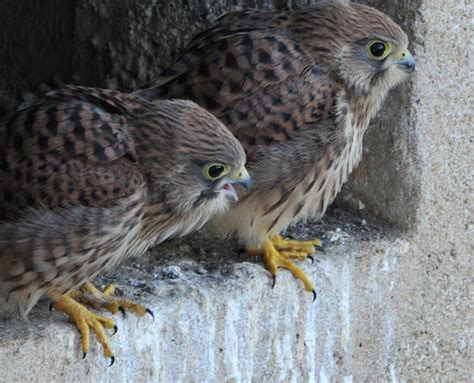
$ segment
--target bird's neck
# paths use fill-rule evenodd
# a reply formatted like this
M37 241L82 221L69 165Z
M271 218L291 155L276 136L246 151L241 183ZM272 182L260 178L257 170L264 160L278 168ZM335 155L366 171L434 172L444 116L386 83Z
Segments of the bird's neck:
M373 117L377 114L385 97L386 92L378 90L371 90L368 92L363 92L352 89L350 91L346 91L345 95L351 120L350 125L361 134L365 133L368 126Z
M362 156L362 149L363 137L371 120L379 110L383 97L376 96L376 93L368 94L361 94L353 90L342 90L338 95L339 100L336 104L339 110L336 111L336 117L343 131L342 139L345 144L344 159L347 171L343 177L344 181L350 173L359 162Z

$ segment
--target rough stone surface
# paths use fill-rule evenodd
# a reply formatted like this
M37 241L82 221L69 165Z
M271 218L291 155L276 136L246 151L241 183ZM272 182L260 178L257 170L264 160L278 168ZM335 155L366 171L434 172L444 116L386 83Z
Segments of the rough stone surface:
M74 16L74 2L67 2L60 0L48 0L40 2L34 2L10 0L0 0L0 47L0 78L8 77L8 80L17 85L26 85L51 78L58 74L66 75L72 71L72 56L74 47L71 43L74 37L74 24L70 22Z
M72 73L72 63L74 44L74 1L48 0L37 2L10 0L0 0L0 119L3 115L13 112L18 108L31 104L38 96L50 90L52 86L59 86L63 80L70 82Z
M473 59L471 51L460 48L459 41L473 41L473 33L468 21L472 16L472 2L438 1L425 1L420 7L414 26L416 35L418 70L414 79L412 111L413 127L418 148L417 165L420 169L420 194L414 238L418 251L412 265L412 275L417 281L407 305L419 307L419 319L409 324L413 341L407 344L405 366L413 372L418 381L427 376L449 377L451 381L474 381L473 329L474 313L472 289L473 285L474 224L473 159L472 88Z
M284 9L289 6L307 5L318 1L296 1L292 2L282 1L257 0L253 1L245 0L232 1L228 0L212 1L193 0L161 1L140 0L132 2L119 2L112 0L78 0L76 12L76 49L75 54L77 65L75 69L75 77L78 81L93 84L97 86L118 87L122 89L132 90L152 82L164 67L169 64L197 32L209 27L216 18L229 11L243 7ZM107 22L107 20L117 20L118 22Z
M416 0L404 1L374 0L369 3L387 12L408 30L418 66L412 82L394 91L367 133L364 159L339 201L376 218L376 227L384 220L393 226L377 230L369 217L367 225L336 212L321 225L299 225L290 233L303 238L321 232L336 240L313 266L304 266L318 286L319 298L315 304L287 272L280 273L276 288L271 291L268 275L263 268L237 257L235 248L223 242L222 248L202 234L158 248L142 260L121 266L117 274L103 276L103 282L116 281L125 292L132 292L154 309L157 321L118 318L119 332L113 339L118 364L108 370L96 347L84 361L80 360L77 333L56 313L48 314L47 304L39 305L30 316L31 324L9 320L0 321L0 382L21 381L187 381L273 382L277 381L340 382L426 382L468 382L474 380L473 243L473 182L472 84L473 61L469 43L474 37L469 23L473 6L467 1ZM66 13L75 27L73 71L76 83L131 89L151 80L187 41L194 32L209 25L214 18L237 2L228 1L124 2L76 0L74 14ZM0 75L0 103L25 104L38 93L9 97L17 87L14 74ZM286 2L245 2L246 6L283 7ZM46 72L36 79L47 83Z

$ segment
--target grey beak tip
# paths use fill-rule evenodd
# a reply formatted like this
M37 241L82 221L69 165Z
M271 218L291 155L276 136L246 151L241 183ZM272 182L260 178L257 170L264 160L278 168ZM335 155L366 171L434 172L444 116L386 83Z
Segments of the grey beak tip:
M247 191L251 188L252 184L250 180L249 180L243 184L244 191L247 192L249 192Z
M407 69L411 71L415 70L416 66L416 65L415 61L411 61L413 62L408 62L403 64Z

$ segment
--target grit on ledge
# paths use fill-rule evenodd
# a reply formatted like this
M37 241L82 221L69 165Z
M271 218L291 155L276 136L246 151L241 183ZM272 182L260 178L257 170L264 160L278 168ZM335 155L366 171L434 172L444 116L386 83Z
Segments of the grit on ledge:
M385 380L402 372L397 355L404 341L396 330L398 320L395 314L400 301L398 292L403 290L400 277L404 259L410 254L409 244L375 228L364 220L349 217L338 208L320 224L298 225L287 234L308 237L325 233L329 242L326 255L318 254L313 265L309 260L302 266L316 284L319 294L316 302L287 271L280 271L274 290L268 273L263 266L238 254L237 247L203 234L167 243L138 260L120 266L115 274L102 276L99 282L103 284L113 282L130 296L147 304L155 312L155 323L150 318L138 319L131 314L125 319L116 316L119 332L111 339L118 360L113 368L108 368L96 344L83 362L79 350L79 335L61 314L48 312L48 302L38 304L30 315L31 324L9 320L0 323L1 342L0 347L0 381L43 381L76 380L102 382L125 381L131 377L138 382L158 381L207 382L227 381L236 382L324 381L365 380ZM370 373L366 368L366 360L372 360L375 367Z

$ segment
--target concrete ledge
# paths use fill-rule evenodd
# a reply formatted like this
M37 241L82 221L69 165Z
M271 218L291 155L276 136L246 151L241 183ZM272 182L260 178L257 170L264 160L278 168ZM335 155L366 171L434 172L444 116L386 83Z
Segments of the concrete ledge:
M171 243L153 251L145 258L123 265L113 274L106 275L99 283L113 281L131 297L135 297L153 309L157 320L116 317L119 332L111 339L117 358L115 366L108 368L99 348L95 345L85 360L81 360L78 332L58 313L48 313L47 302L40 303L29 316L31 324L10 320L0 322L1 341L0 346L0 382L52 381L83 381L106 382L129 381L185 382L384 381L405 375L399 364L400 332L395 313L402 281L400 267L401 260L410 254L410 242L395 238L362 222L339 215L327 219L323 225L298 226L298 231L308 235L323 230L334 243L328 246L327 255L318 255L315 264L305 263L303 267L317 285L319 293L317 301L311 304L311 297L285 270L279 274L276 286L272 291L268 274L261 265L244 261L243 256L236 260L236 249L229 248L222 250L214 243L212 251L202 255L203 243L211 240L208 236L191 238Z

